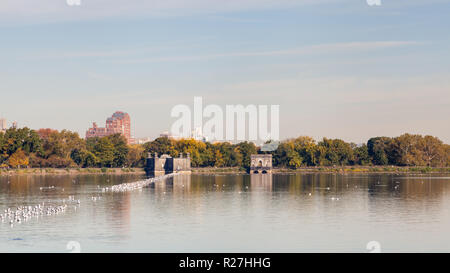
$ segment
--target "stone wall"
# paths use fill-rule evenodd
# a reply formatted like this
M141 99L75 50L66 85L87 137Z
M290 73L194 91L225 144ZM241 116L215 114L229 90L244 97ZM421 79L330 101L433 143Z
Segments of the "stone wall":
M147 165L146 170L148 175L155 175L171 173L178 172L191 172L191 160L189 154L185 157L181 156L177 158L170 157L170 156L165 154L160 157L155 153L153 157L150 153L147 159Z
M255 155L251 155L251 158L250 173L271 173L273 168L272 165L272 155L270 154L253 154Z

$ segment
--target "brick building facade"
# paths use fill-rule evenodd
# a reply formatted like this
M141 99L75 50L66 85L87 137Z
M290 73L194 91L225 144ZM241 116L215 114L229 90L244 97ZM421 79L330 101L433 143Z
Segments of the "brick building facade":
M117 111L111 117L107 118L106 123L106 127L98 127L96 123L93 123L93 127L88 129L86 133L86 138L97 137L103 137L119 133L123 135L126 139L128 144L132 144L135 142L131 136L131 123L129 114L123 112Z

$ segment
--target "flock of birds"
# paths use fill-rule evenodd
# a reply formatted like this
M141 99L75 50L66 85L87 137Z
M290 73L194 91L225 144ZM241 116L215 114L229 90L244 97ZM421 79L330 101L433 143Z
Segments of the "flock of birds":
M9 208L5 209L3 213L0 213L0 221L3 223L8 222L12 228L16 224L20 224L34 218L38 219L38 218L46 216L51 216L61 214L65 212L68 206L67 204L61 205L45 205L45 201L44 203L33 206L20 206L14 209ZM78 202L79 205L79 199Z
M72 205L75 212L82 202L78 199L75 199L75 196L69 196L67 200L63 199L61 205L51 205L44 202L34 206L19 206L15 208L8 208L3 211L5 212L0 212L0 223L8 223L12 227L16 224L20 224L34 218L37 219L46 216L53 216L65 213ZM143 188L157 181L160 181L173 176L177 174L176 173L148 179L131 183L125 183L104 188L101 188L102 192L125 192ZM102 196L98 195L96 196L92 196L91 199L94 202L101 200ZM40 187L40 191L47 190L51 190L55 189L54 185L49 187Z
M135 182L131 183L121 183L123 184L114 185L110 187L102 188L102 192L124 192L131 191L144 188L153 183L159 181L163 180L176 175L178 173L171 173L173 174L169 174L162 176L156 177L145 180Z

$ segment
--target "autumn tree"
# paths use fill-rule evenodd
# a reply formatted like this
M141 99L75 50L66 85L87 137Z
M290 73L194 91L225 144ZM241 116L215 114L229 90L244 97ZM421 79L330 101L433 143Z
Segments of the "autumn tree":
M225 166L225 162L222 154L220 151L220 149L215 149L214 156L214 166L217 167L221 167Z
M128 151L126 161L126 165L129 167L143 167L145 163L146 154L145 152L145 148L143 145L139 145L135 144L137 145L130 145Z
M4 134L3 132L0 132L0 165L8 159L8 155L5 150L4 147L5 145L6 147L6 143L5 139Z
M448 144L444 145L444 149L445 153L443 159L442 157L442 161L441 165L443 166L450 167L450 145L446 145Z
M181 153L185 154L189 153L191 158L191 162L192 166L197 167L203 166L204 164L205 159L202 155L206 150L206 145L204 142L198 141L194 139L182 139L175 142L175 150L177 153Z
M8 162L10 167L14 168L18 168L28 166L29 162L29 160L24 151L20 148L15 152L15 153L10 156Z
M445 166L444 161L447 156L445 147L442 141L435 137L427 135L428 136L423 137L419 143L419 148L421 151L422 158L424 163L428 166Z
M418 135L404 134L400 136L392 139L389 154L391 159L390 163L395 165L404 166L416 166L423 165L422 155L422 151L420 150L419 145L422 141L422 136Z
M82 154L86 153L86 145L84 140L79 137L78 133L65 130L60 131L49 129L39 129L37 132L41 140L43 149L42 157L49 162L44 161L43 164L49 167L72 167L76 165L81 166L82 164L80 159Z

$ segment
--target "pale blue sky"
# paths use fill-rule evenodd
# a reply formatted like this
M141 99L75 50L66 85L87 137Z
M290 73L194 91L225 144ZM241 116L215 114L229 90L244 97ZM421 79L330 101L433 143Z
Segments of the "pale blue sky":
M395 136L405 132L435 135L450 144L450 0L383 0L380 7L371 7L363 0L167 0L163 1L113 0L83 0L80 7L69 7L64 0L0 0L0 115L35 129L44 128L67 129L79 132L83 136L93 120L104 126L105 119L118 109L131 114L135 137L155 136L168 129L174 120L170 116L170 109L177 104L193 105L193 96L203 96L205 104L280 104L280 138L309 135L318 139L324 136L362 143L372 136Z

